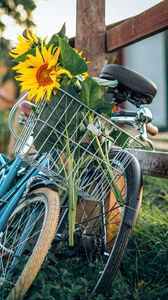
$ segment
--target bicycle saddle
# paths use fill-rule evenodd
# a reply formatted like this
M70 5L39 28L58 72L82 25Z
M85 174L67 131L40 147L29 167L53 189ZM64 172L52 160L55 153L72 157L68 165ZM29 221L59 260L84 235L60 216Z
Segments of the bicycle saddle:
M114 79L118 81L118 88L122 87L121 90L127 90L132 93L131 94L131 100L132 98L135 102L137 101L141 102L138 104L147 104L151 103L157 92L157 88L155 84L150 80L144 76L130 69L120 65L114 64L110 64L108 65L107 65L102 69L99 77L104 79L113 80L115 80Z

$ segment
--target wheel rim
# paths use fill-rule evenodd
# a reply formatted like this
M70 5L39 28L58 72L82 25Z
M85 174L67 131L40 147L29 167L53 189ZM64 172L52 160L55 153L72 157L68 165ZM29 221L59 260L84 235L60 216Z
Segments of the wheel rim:
M2 235L1 232L0 245L0 294L3 298L7 296L15 285L21 275L22 272L29 260L37 243L44 226L47 212L46 209L45 201L37 200L31 200L26 202L26 204L24 203L15 211L9 220L6 228Z

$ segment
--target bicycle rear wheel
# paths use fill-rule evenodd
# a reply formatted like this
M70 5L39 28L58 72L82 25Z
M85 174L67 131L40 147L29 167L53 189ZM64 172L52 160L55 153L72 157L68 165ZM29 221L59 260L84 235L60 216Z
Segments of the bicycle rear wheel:
M130 154L125 151L111 152L109 156L115 181L122 195L123 201L117 200L114 193L111 189L108 179L102 172L100 168L90 168L90 171L84 176L82 184L85 188L85 192L91 192L90 194L94 195L94 202L79 195L77 203L77 212L74 236L75 243L73 247L68 246L68 205L65 199L61 211L61 216L56 237L53 248L57 257L62 259L67 269L73 265L73 270L74 284L78 284L80 277L87 279L87 286L92 292L105 294L107 292L112 280L116 273L122 260L132 228L135 224L140 206L141 202L141 178L139 165L136 159ZM70 263L64 261L70 259Z
M32 283L44 260L55 234L59 216L59 202L58 193L46 188L40 188L32 192L32 194L20 203L13 213L9 220L5 231L1 234L0 245L0 293L1 299L9 299L7 300L21 299L25 294Z

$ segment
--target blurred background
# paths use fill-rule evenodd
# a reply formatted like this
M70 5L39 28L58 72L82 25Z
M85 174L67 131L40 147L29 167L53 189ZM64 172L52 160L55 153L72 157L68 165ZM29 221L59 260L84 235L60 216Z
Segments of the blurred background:
M168 299L168 293L167 276L168 272L167 255L168 233L167 235L168 190L167 179L161 179L148 176L144 176L144 190L142 214L130 240L124 261L118 274L112 284L109 298L99 297L93 299L134 300L164 300ZM12 61L8 54L9 50L16 45L18 33L20 36L25 28L30 28L41 37L50 36L60 30L64 22L66 23L67 35L72 40L76 36L79 26L76 22L77 16L76 12L77 2L84 2L88 0L0 0L0 151L8 154L12 157L12 149L15 141L11 136L8 127L8 115L11 108L20 96L19 87L15 79L15 75L12 69ZM158 88L158 92L153 102L149 107L152 111L154 120L153 124L158 126L163 135L157 141L157 145L160 150L167 150L168 134L166 134L168 121L168 31L161 32L124 48L109 53L105 53L105 63L114 63L121 64L143 74L155 82ZM53 257L45 259L44 265L33 284L26 299L32 300L39 299L91 299L89 294L85 295L86 287L88 283L82 280L75 289L72 278L74 278L74 269L72 266L72 274L66 271L64 264L60 267L54 262ZM105 25L111 27L123 20L139 14L153 6L163 1L153 0L149 0L145 1L141 0L105 0ZM162 166L158 161L153 162L161 173ZM100 0L90 0L96 3ZM165 12L165 19L167 23L167 17ZM15 121L17 127L17 117ZM168 3L168 0L163 0Z

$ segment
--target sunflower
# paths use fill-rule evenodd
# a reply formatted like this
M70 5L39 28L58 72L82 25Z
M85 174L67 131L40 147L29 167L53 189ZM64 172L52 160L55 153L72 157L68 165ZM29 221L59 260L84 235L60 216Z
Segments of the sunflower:
M24 35L26 37L20 36L18 36L18 42L16 48L11 50L9 54L15 59L22 55L32 48L33 45L37 45L38 43L38 39L36 35L32 33L27 29Z
M60 86L60 81L64 75L69 76L67 77L72 78L71 73L67 70L61 67L59 63L60 47L55 47L51 46L47 49L42 43L41 52L37 46L36 48L36 52L35 56L31 55L26 56L28 57L24 62L20 62L18 65L13 68L19 74L16 78L20 83L21 87L21 91L29 90L28 97L31 101L34 98L37 103L41 99L45 98L50 101L52 91L55 94L57 90Z
M74 50L79 57L83 59L86 63L87 64L89 64L88 60L87 62L86 59L84 56L83 58L83 51L78 52L80 51L76 48L74 48ZM89 73L87 72L85 72L81 74L83 80L87 78L89 75Z

